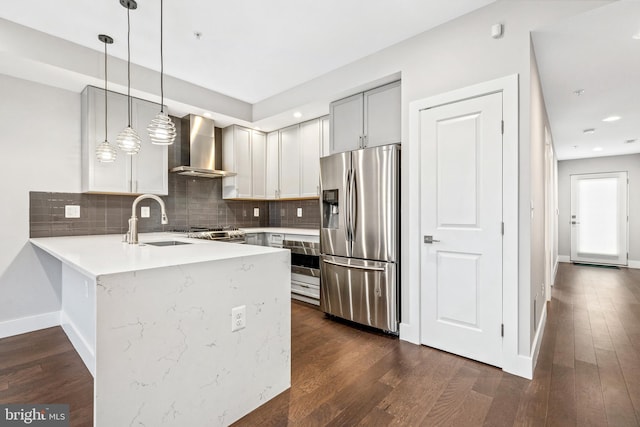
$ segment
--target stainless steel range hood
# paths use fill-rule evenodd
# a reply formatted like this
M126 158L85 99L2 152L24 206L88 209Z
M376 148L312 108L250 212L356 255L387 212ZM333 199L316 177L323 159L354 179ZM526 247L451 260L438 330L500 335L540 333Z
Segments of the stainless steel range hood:
M200 116L193 115L189 115L182 118L181 147L181 154L183 166L174 167L169 171L183 175L208 178L218 178L231 176L235 176L237 173L218 170L215 169L215 130L214 121ZM185 132L188 128L189 132Z

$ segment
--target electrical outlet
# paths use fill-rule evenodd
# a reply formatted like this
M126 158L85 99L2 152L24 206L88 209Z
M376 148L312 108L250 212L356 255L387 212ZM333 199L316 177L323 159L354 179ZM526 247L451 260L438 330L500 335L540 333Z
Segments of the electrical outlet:
M65 218L80 218L80 206L78 205L65 205Z
M260 209L257 207L256 206L253 210L253 216L255 217L259 217L260 213Z
M246 305L236 307L232 308L231 313L232 322L231 327L232 332L240 330L246 328Z
M150 207L148 206L142 206L141 209L141 218L149 218L150 216Z
M297 209L297 217L301 217L303 216L302 213L302 208L300 207L298 208Z

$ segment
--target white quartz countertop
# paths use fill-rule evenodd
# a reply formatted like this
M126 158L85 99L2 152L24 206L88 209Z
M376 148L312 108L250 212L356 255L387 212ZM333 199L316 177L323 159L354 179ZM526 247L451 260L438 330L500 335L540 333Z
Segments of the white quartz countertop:
M30 239L31 243L83 273L92 277L111 274L149 269L250 256L282 251L281 249L260 246L246 245L188 238L178 233L141 233L139 237L140 245L134 245L121 242L123 235L101 235L34 238ZM167 246L160 247L143 244L147 242L162 241L173 240L192 243L187 245Z
M295 228L268 227L267 227L263 227L259 228L240 228L248 233L276 233L289 234L300 235L319 236L319 229Z

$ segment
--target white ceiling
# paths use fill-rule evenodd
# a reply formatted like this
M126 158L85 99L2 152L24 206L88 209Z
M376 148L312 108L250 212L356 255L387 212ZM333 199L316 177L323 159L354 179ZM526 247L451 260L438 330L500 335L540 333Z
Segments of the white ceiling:
M640 0L621 0L534 32L533 40L556 152L559 159L569 159L640 153L640 41L632 38L633 34L640 34ZM621 116L620 120L608 123L601 120L612 115ZM584 90L583 96L576 96L573 92L580 89ZM584 129L595 129L594 134L583 134ZM632 139L638 139L636 143L624 143ZM597 147L603 150L594 151Z
M165 63L166 74L250 103L255 103L272 96L490 3L495 0L314 0L166 0L164 5ZM0 17L102 52L104 45L96 39L99 32L111 35L116 41L109 48L109 54L126 60L126 9L116 0L23 0L2 3ZM159 71L159 1L138 0L138 9L131 11L131 62ZM202 32L201 40L197 40L193 32Z

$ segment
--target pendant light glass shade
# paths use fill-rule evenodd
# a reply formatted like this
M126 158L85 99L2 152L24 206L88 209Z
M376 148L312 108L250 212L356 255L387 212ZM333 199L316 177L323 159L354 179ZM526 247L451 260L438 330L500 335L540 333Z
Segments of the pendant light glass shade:
M176 135L176 129L175 125L169 117L164 111L164 93L163 79L164 75L163 68L164 61L163 60L163 0L160 0L160 54L161 70L160 74L161 102L161 109L160 111L151 122L147 128L152 143L158 145L171 145L175 141Z
M136 154L140 151L141 147L141 140L138 134L131 126L127 126L123 131L121 131L117 138L117 144L120 149L127 154L132 155Z
M106 163L110 163L115 161L117 157L117 150L113 145L109 143L107 136L107 119L108 115L107 96L107 45L113 43L113 39L109 35L100 34L98 37L100 41L104 43L105 48L104 59L104 67L105 69L104 74L105 78L104 95L104 110L105 140L96 147L96 157L99 162Z
M158 145L170 145L175 141L176 135L176 126L165 112L161 111L156 115L147 128L152 143Z
M98 161L104 163L110 163L115 161L117 157L117 151L115 147L106 140L105 140L96 147L96 156Z
M128 55L127 60L127 64L128 90L127 94L128 116L128 126L117 136L117 147L127 154L132 155L136 154L140 151L141 145L141 140L138 134L131 126L131 120L132 116L131 109L131 100L130 91L131 87L130 70L131 66L130 51L130 10L138 8L135 0L121 0L120 2L127 10L127 51Z

